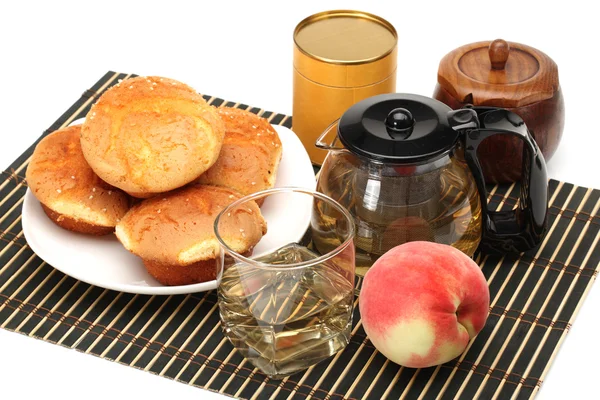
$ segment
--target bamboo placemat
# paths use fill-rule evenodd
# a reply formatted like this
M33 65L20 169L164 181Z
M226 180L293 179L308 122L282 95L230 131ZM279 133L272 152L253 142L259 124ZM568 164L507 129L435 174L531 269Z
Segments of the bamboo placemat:
M347 348L329 360L282 381L270 381L241 357L224 338L220 330L215 292L170 296L150 296L121 293L89 285L62 274L38 258L27 245L21 227L21 207L26 189L25 171L36 141L4 172L0 184L0 327L214 391L249 399L298 399L310 396L316 399L449 398L532 398L538 390L551 363L596 276L600 259L599 234L600 191L555 181L550 182L549 232L540 248L519 256L496 257L476 256L490 285L491 301L490 316L485 327L461 357L441 366L419 370L400 367L388 361L376 351L366 336L356 308L351 341ZM86 115L92 103L103 90L130 75L109 72L90 89L47 130L46 134ZM519 189L512 187L490 187L489 206L499 210L515 207ZM208 96L204 97L215 106L227 105L249 109L276 124L291 126L291 117Z

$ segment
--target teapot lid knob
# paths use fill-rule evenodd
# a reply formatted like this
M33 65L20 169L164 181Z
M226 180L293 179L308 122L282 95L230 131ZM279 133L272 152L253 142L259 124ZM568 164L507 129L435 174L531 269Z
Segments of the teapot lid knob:
M410 111L404 108L396 108L388 113L385 121L386 129L389 135L394 139L405 139L409 137L412 132L414 124L414 119Z
M488 52L492 68L492 69L497 70L502 70L504 69L509 56L510 48L509 44L505 40L501 39L497 39L489 44Z

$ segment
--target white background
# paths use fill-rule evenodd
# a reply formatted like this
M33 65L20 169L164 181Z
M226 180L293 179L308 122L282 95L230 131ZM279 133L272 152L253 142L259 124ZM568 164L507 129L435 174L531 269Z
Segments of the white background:
M201 92L283 113L292 113L292 32L297 22L314 12L341 8L358 9L384 16L399 32L398 91L431 95L436 82L438 62L449 50L471 42L499 38L524 43L546 52L558 64L566 105L566 125L560 149L549 164L549 177L600 189L597 148L600 136L598 95L600 88L598 75L600 30L596 12L586 8L587 2L512 1L466 2L395 1L391 2L321 1L237 2L233 1L193 2L133 2L104 0L93 2L2 2L0 9L0 128L3 142L0 148L0 167L5 168L37 137L46 129L88 88L109 70L147 75L163 75L188 83ZM18 393L24 398L61 394L67 398L82 397L102 398L106 396L193 399L213 398L208 392L0 329L0 383L3 393ZM599 398L598 385L600 350L597 344L599 329L600 289L596 286L590 293L545 380L538 399Z

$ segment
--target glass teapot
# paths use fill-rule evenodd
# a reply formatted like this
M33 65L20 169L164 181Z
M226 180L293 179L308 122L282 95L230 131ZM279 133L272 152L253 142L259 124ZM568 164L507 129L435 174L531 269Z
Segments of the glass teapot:
M504 109L485 107L471 107L455 110L436 100L418 95L394 93L371 97L353 105L317 139L316 146L330 151L323 164L318 177L317 190L331 197L348 209L355 218L356 228L355 240L357 271L361 275L380 256L392 248L405 242L421 240L449 244L472 256L479 246L483 251L501 253L526 251L540 243L546 229L548 186L545 162L542 154L519 115ZM477 152L478 145L487 138L498 134L515 135L524 141L523 175L518 206L513 211L488 210L486 189ZM326 142L328 135L336 133L335 138Z

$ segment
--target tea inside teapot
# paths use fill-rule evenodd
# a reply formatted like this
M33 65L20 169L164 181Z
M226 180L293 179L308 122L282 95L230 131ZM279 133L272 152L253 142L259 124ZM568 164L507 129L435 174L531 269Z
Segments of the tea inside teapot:
M383 254L399 244L411 241L429 241L449 243L467 254L472 255L478 247L481 236L481 208L476 187L459 149L454 154L445 156L432 163L417 165L388 164L368 162L356 163L357 159L349 152L342 150L331 156L331 163L336 165L329 170L322 170L317 190L326 192L347 208L355 218L356 229L355 240L357 273L362 275Z

